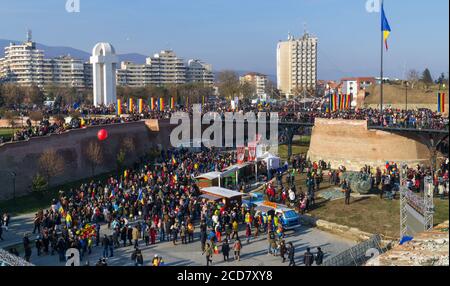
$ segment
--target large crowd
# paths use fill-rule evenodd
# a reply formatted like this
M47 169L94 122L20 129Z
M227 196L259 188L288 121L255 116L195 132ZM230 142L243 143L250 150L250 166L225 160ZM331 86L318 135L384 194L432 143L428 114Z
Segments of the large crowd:
M68 191L59 193L59 197L53 200L50 209L36 212L32 234L24 235L23 243L26 261L32 261L33 247L37 256L45 255L56 256L62 262L66 261L66 251L71 247L79 250L83 262L95 247L102 247L102 256L97 265L107 265L107 258L113 257L116 249L126 247L134 247L131 258L136 266L143 265L145 260L141 247L169 241L174 245L200 242L201 247L198 252L205 256L207 266L211 264L213 256L220 253L223 257L223 261L239 261L244 245L259 237L266 236L268 245L267 253L279 257L282 263L288 261L290 266L295 266L295 248L292 243L286 243L284 230L279 216L275 214L266 214L255 210L254 206L238 203L226 205L221 201L212 201L200 197L201 193L194 179L198 175L206 172L222 170L236 162L236 153L205 149L200 154L183 149L163 151L156 163L143 162L112 177L103 182L90 182ZM304 265L321 264L325 255L319 248L314 255L309 249L304 256ZM156 253L150 264L156 266L164 265L164 259ZM241 237L239 232L245 229L245 237ZM35 239L29 235L36 235Z
M215 112L222 114L233 111L250 112L277 112L281 121L290 122L314 123L315 118L324 118L354 120L367 120L369 125L398 128L448 130L449 124L448 117L436 112L426 109L413 110L385 109L382 113L377 109L355 109L331 111L325 109L322 101L318 100L302 108L295 101L291 101L275 104L253 104L243 101L239 104L238 109L233 109L227 101L217 102L207 102L202 105L202 113ZM32 126L28 119L26 126L15 133L11 140L16 141L26 140L32 137L61 133L69 129L80 128L86 126L118 123L131 120L152 119L169 119L174 112L182 112L193 113L193 107L176 105L171 109L168 105L162 110L156 108L152 110L148 106L144 106L142 114L135 113L128 117L117 117L99 118L107 115L111 116L116 114L116 107L112 105L108 107L77 106L77 111L81 118L70 123L58 122L50 124L48 118L57 115L69 116L75 109L69 106L62 108L53 109L45 106L41 111L45 119L37 126ZM32 110L21 110L22 117L28 115ZM122 110L126 111L129 106L123 105ZM4 142L6 138L0 138L0 143Z

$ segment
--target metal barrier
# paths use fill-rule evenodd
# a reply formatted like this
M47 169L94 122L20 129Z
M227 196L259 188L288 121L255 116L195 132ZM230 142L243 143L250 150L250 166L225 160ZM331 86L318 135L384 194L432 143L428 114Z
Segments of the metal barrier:
M23 259L17 256L11 254L7 252L2 249L0 249L0 266L33 266L32 264L27 262Z
M364 265L367 261L373 257L372 255L378 255L384 252L384 250L381 246L381 236L377 234L372 237L368 240L361 243L353 247L330 258L324 261L323 266L360 266Z

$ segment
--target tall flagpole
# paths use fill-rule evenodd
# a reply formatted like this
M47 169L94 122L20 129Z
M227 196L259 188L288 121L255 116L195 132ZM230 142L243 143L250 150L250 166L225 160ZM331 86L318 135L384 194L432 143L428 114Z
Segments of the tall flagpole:
M383 67L384 47L384 39L383 22L383 18L382 11L380 11L381 27L381 60L380 79L380 113L382 116L383 112L383 77L384 75L383 71ZM381 6L383 10L383 0L381 0Z

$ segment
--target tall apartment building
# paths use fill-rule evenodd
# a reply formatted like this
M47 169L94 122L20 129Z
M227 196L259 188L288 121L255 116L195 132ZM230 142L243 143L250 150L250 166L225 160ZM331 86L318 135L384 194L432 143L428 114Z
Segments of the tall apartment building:
M63 56L51 59L44 58L44 51L36 49L36 43L31 40L30 32L27 41L22 44L16 44L12 43L7 47L5 47L5 53L4 58L0 59L0 78L5 82L16 83L22 86L36 85L41 88L50 84L79 88L83 88L89 85L92 80L86 72L90 68L85 66L84 61L68 56Z
M67 86L78 88L84 88L86 83L85 82L84 65L83 61L73 58L69 56L62 56L57 58L51 59L49 61L51 65L51 80L46 81L52 83L56 85Z
M25 86L29 86L34 84L43 87L45 79L44 74L44 66L48 68L48 64L44 65L44 51L36 49L36 44L29 39L22 44L15 44L11 43L9 46L5 47L5 51L4 58L0 59L1 67L1 71L0 76L7 82L13 82Z
M253 85L255 89L255 95L261 98L262 97L266 94L267 80L267 76L259 73L248 73L240 78L241 83L242 82L247 82Z
M151 67L152 79L152 83L157 85L178 84L182 84L186 83L186 66L183 60L177 57L173 51L169 50L164 50L151 57L146 58L146 64Z
M318 39L305 32L305 34L300 38L296 39L291 35L289 35L288 40L279 42L277 49L277 83L279 91L287 96L293 95L296 91L308 89L315 91L317 79L317 51Z
M161 51L160 53L156 54L152 57L148 57L145 64L137 64L129 62L122 62L121 67L117 72L117 84L123 86L139 87L151 84L157 85L178 84L182 84L192 82L202 82L209 85L213 84L214 78L211 65L203 63L199 60L189 60L187 64L181 59L179 59L173 51Z
M144 64L137 64L127 61L121 62L121 67L116 71L117 77L117 84L121 86L125 86L138 87L147 85L152 83L151 66Z
M201 62L203 61L197 60L192 59L188 61L186 72L186 79L188 83L202 83L206 85L213 85L214 81L214 76L212 70L212 65Z

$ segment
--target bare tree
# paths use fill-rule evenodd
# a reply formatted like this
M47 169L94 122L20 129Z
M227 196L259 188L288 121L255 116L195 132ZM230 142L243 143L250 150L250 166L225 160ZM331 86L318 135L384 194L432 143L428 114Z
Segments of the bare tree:
M122 149L127 153L131 153L135 151L135 144L133 138L127 137L122 140Z
M29 118L31 121L38 122L43 120L43 113L40 111L31 111L29 114Z
M103 155L102 148L99 143L95 141L91 141L86 149L85 153L90 164L91 165L92 175L93 177L95 174L95 169L103 163Z
M64 172L65 166L64 158L62 156L58 155L56 151L50 149L43 152L39 158L38 165L40 172L45 178L50 185L50 179L61 174Z
M223 71L218 74L217 78L219 90L220 95L225 97L229 99L233 99L235 97L234 96L238 95L240 90L240 86L239 77L237 73L233 71Z
M240 86L241 93L244 98L248 98L254 96L256 93L256 86L253 84L247 81L244 81Z
M410 83L411 84L411 88L414 89L414 88L419 81L420 80L420 76L418 71L414 69L413 69L409 71L407 75L407 79Z

